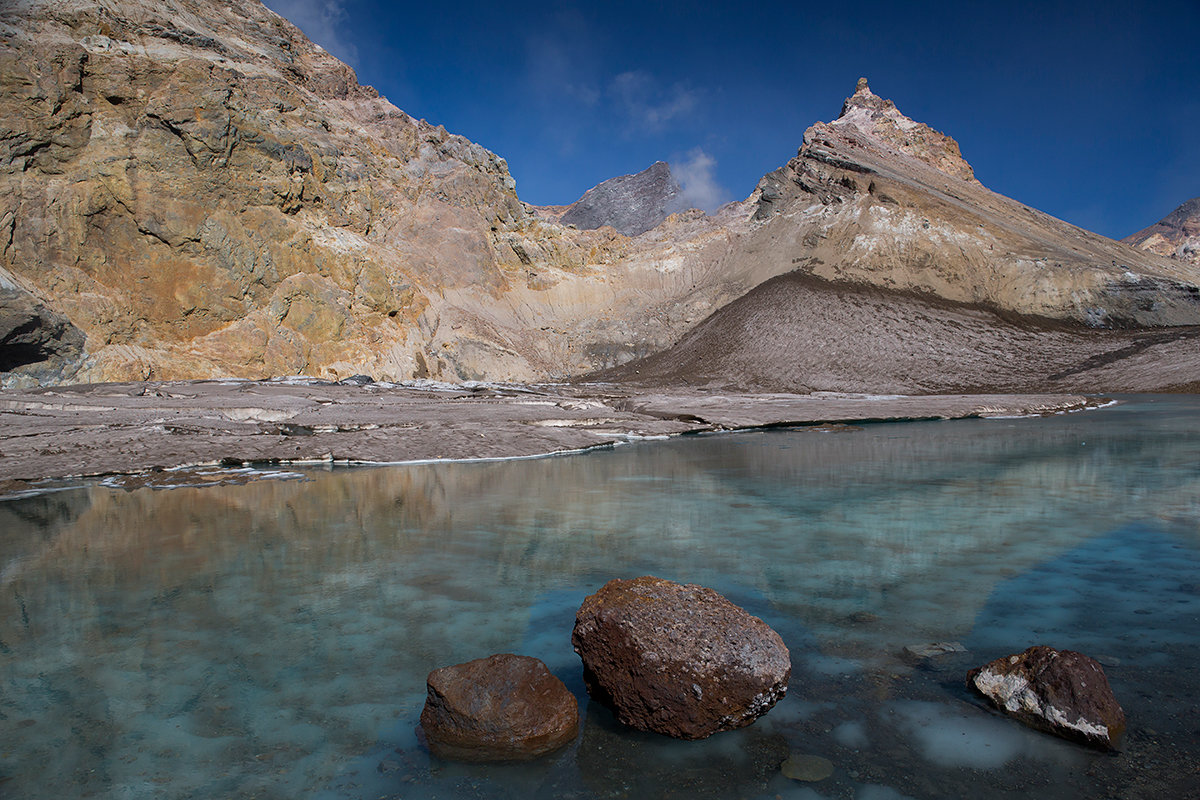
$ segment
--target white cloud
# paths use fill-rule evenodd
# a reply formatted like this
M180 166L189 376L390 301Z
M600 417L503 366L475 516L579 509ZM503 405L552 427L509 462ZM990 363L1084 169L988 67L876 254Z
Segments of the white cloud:
M671 164L671 172L682 188L682 194L689 207L699 208L707 212L712 212L728 201L731 193L716 180L715 174L716 160L699 147L690 150L683 159Z
M268 7L294 24L310 39L331 54L352 66L356 66L358 58L357 48L353 42L348 40L344 25L348 16L341 0L264 0Z
M643 71L628 71L617 75L609 84L609 93L616 104L628 116L632 133L659 132L672 122L691 113L696 106L698 98L696 92L680 84L675 84L668 88L661 87L651 75Z

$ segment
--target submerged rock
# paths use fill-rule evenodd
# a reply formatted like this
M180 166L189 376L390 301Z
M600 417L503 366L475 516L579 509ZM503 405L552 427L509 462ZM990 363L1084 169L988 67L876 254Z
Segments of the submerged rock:
M1124 713L1113 694L1100 664L1086 655L1073 651L1060 651L1044 646L1033 646L1022 653L997 659L968 673L968 686L990 700L997 708L1031 726L1060 736L1104 749L1115 749L1126 726Z
M701 739L717 732L746 726L770 709L786 693L790 672L790 655L781 638L768 625L709 588L646 576L630 580L613 579L583 602L577 614L572 642L583 663L585 680L591 697L613 709L618 719L631 727L685 739Z
M902 655L905 660L916 663L922 662L949 654L966 652L966 648L960 642L934 642L925 644L909 645L904 648Z
M825 780L833 774L834 766L830 760L820 756L808 754L792 754L781 766L781 773L786 777L797 781L814 782Z
M555 750L575 739L579 723L578 705L574 697L538 658L510 654L497 655L435 670L427 678L428 695L420 720L432 754L442 758L474 762L531 760Z

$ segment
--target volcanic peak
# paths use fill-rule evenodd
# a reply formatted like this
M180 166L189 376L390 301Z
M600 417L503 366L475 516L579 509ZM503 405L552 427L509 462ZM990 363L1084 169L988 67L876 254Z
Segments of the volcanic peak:
M872 92L866 78L858 79L855 93L845 100L839 118L830 124L834 126L851 126L887 147L917 158L951 176L977 183L971 166L962 156L958 143L953 138L902 114L892 101L879 97Z

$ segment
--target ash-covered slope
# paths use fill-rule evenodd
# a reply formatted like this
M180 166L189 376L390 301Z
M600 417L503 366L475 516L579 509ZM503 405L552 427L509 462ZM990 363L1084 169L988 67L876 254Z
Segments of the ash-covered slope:
M594 229L607 225L628 236L636 236L658 226L668 215L687 209L687 204L681 186L674 178L667 163L659 161L639 173L611 178L590 189L561 215L560 222L565 225L574 225L580 229Z
M798 271L772 279L716 312L667 350L598 375L594 379L653 385L687 385L773 392L830 391L899 394L988 393L1064 391L1194 391L1200 388L1200 326L1140 330L1094 330L1081 325L1001 313L993 309L870 286L829 282Z
M1200 196L1185 202L1160 221L1144 229L1121 240L1121 241L1139 249L1155 253L1162 256L1200 266Z

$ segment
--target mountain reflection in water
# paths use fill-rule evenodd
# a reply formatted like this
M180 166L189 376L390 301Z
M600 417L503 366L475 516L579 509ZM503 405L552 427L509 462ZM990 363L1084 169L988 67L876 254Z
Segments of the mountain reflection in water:
M0 796L190 797L569 796L768 796L797 790L777 769L789 751L818 753L835 761L835 776L813 787L824 796L876 795L1007 797L1053 792L1147 796L1191 790L1199 779L1194 667L1200 648L1200 408L1197 398L1139 398L1118 407L1054 418L868 425L838 432L764 431L646 443L576 456L524 461L346 469L306 473L309 479L192 489L122 491L95 485L0 504ZM483 768L431 762L413 732L430 669L500 651L539 656L585 700L569 630L579 601L610 578L643 574L711 585L777 628L793 651L794 675L790 696L753 727L697 744L626 732L591 703L579 744L534 766ZM996 717L972 703L960 686L965 669L1036 642L1080 649L1109 660L1109 676L1132 721L1126 754L1099 757ZM971 650L914 667L899 656L906 645L958 640Z

